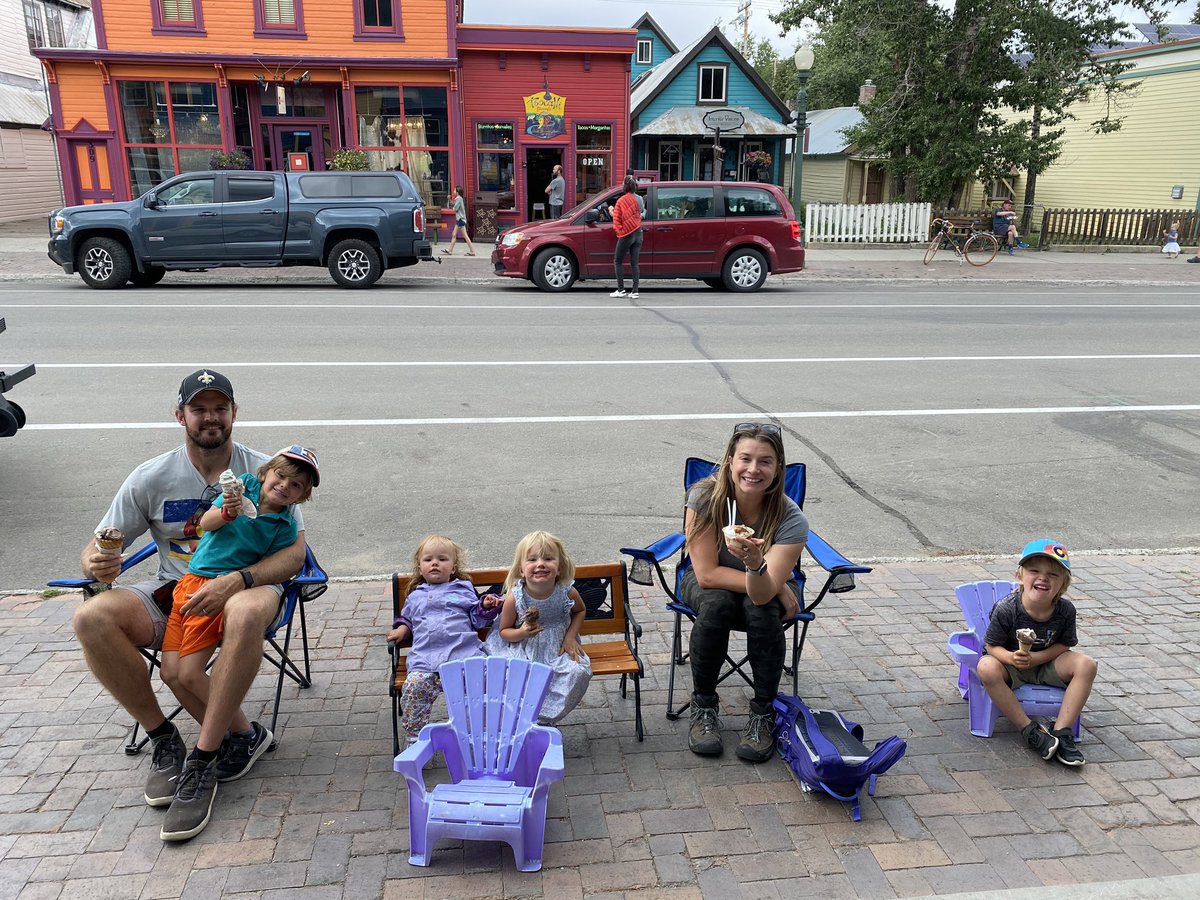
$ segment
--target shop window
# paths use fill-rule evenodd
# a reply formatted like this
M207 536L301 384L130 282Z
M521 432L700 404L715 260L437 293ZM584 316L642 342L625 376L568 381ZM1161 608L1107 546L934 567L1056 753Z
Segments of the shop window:
M763 143L759 141L742 141L740 147L738 158L738 168L737 181L758 181L760 172L759 167L745 163L746 155L763 151Z
M613 185L612 152L612 126L607 124L577 124L575 132L575 146L576 176L575 193L577 198L588 199Z
M133 195L140 195L167 178L183 172L209 170L213 153L222 151L220 115L215 82L119 81L118 96L122 114L123 139Z
M304 29L303 0L255 0L255 36L262 38L307 38Z
M201 5L201 0L150 0L152 13L152 34L187 34L205 36Z
M636 60L637 64L644 65L649 65L652 61L652 41L649 39L639 39L637 42Z
M682 142L674 142L661 142L658 147L659 161L658 166L660 181L676 181L681 180Z
M477 179L479 193L495 193L498 209L507 210L515 207L515 182L514 125L510 123L476 123Z
M269 84L265 92L257 88L252 93L260 98L260 114L262 118L285 117L326 118L325 92L322 88L305 85L298 86L291 84Z
M37 0L23 0L23 8L28 45L31 50L37 47L46 46L46 41L41 8Z
M354 99L357 140L357 148L366 152L370 169L378 171L402 169L414 181L426 206L444 206L448 201L450 145L447 91L443 86L356 86Z
M699 68L699 78L698 103L725 103L727 94L726 86L727 76L727 66L723 64L701 64Z
M391 41L403 39L401 8L401 0L354 0L355 31L354 36L355 41L368 41L372 40Z

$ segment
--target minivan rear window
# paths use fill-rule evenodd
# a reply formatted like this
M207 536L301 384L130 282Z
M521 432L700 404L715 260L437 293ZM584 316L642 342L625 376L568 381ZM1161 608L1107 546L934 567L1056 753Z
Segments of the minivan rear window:
M725 215L730 217L743 216L781 216L782 211L774 195L765 189L757 188L739 188L725 187L724 191L725 201Z
M401 197L403 193L400 181L395 175L386 174L377 175L341 175L337 176L319 175L302 176L299 181L301 191L307 198L392 197Z

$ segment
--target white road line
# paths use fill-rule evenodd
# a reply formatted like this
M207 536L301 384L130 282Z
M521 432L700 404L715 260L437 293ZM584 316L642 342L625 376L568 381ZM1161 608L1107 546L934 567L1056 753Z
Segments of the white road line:
M744 420L749 414L745 410L735 413L698 413L645 415L501 417L282 420L272 421L238 421L238 428L386 427L489 425L521 425L643 422ZM985 415L1052 415L1076 413L1094 414L1103 413L1200 412L1200 405L1119 405L1115 406L1084 406L992 408L800 411L756 414L754 418L780 420L854 418L906 418ZM177 422L27 424L23 431L140 430L178 429Z
M184 310L280 309L348 311L352 310L405 311L427 310L512 311L546 312L551 311L578 311L631 312L691 310L743 310L750 309L825 310L987 309L1038 310L1063 309L1177 309L1200 310L1200 302L1180 303L1025 303L896 303L756 303L752 301L728 304L643 304L636 306L609 304L443 304L418 304L282 303L237 303L225 301L215 301L210 303L192 303L136 304L132 303L50 304L16 303L6 304L6 309L53 309L105 311L123 309L148 310Z
M402 360L372 361L304 361L186 362L37 363L38 370L59 369L177 369L182 370L207 367L219 370L241 368L353 368L436 367L459 368L488 367L671 366L683 365L784 364L966 362L994 361L999 362L1056 361L1151 360L1200 359L1200 353L1171 353L1165 354L985 355L866 357L725 358L594 360L504 360L424 361Z

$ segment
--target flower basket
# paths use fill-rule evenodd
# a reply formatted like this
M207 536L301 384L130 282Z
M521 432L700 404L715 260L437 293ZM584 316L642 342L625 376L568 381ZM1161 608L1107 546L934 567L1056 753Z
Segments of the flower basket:
M369 171L369 163L367 155L364 151L352 149L342 149L336 153L330 165L331 170L342 171Z
M773 160L771 154L765 151L758 150L747 153L743 158L743 162L748 168L758 170L768 169L772 166Z

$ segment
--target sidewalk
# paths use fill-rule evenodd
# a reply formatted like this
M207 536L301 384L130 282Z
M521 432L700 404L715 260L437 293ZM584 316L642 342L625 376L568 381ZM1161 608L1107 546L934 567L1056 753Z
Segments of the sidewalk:
M663 717L672 626L659 591L633 586L632 607L643 628L645 743L634 738L632 701L620 698L617 679L598 679L563 729L568 777L552 789L543 872L519 874L506 846L473 843L439 849L429 869L409 867L406 799L402 779L393 773L383 632L390 617L389 587L385 582L339 582L308 608L315 686L302 692L287 682L277 750L261 759L249 778L221 786L211 827L187 844L167 846L157 838L162 812L145 806L141 794L149 758L122 755L126 720L87 672L69 625L79 597L8 596L0 606L0 896L28 898L305 897L331 898L516 897L891 897L1011 889L1026 897L1195 897L1200 885L1200 554L1148 556L1078 555L1072 597L1079 609L1082 647L1101 661L1099 680L1083 718L1084 768L1070 769L1032 757L1002 719L992 740L971 737L945 640L961 624L952 586L963 581L1010 577L1011 562L953 559L879 564L854 592L829 597L810 630L799 689L812 706L836 708L864 725L869 745L897 733L908 741L908 754L864 801L859 824L841 803L802 794L779 759L755 767L732 756L704 760L685 750L687 723ZM745 721L746 695L730 684L723 689L727 744ZM249 713L269 707L274 683L264 672L250 694ZM197 729L186 719L181 726L190 744Z
M1097 253L1023 250L1010 257L1001 252L991 264L978 268L957 263L952 254L940 253L930 266L923 265L924 246L816 244L808 248L806 272L778 277L778 282L794 286L823 281L861 280L912 281L944 283L986 281L1044 284L1077 284L1197 287L1200 282L1200 265L1186 263L1187 253L1171 261L1156 251ZM0 225L0 281L25 280L78 282L78 275L66 276L46 255L48 233L46 221L42 218ZM433 281L454 284L520 285L529 283L495 276L490 261L491 243L476 244L477 257L465 257L466 246L459 243L452 258L440 254L449 243L434 245L436 261L385 273L381 287ZM331 285L327 272L309 267L279 269L217 269L204 273L169 273L165 284L193 282L209 284L272 283L307 283L323 286ZM685 285L690 283L647 280L651 290L670 284Z

